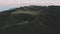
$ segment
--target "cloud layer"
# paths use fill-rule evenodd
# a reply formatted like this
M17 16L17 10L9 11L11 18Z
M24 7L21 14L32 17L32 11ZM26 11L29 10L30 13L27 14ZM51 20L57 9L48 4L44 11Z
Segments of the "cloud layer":
M27 5L53 5L51 4L56 5L60 5L60 0L0 0L0 6L15 6L22 5L20 6Z

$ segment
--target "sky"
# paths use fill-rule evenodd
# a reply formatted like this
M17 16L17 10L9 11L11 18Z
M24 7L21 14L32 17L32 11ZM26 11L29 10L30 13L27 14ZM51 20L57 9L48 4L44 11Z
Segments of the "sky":
M60 5L60 0L0 0L0 11L5 10L6 10L17 7L30 5L40 5L44 6L45 4L45 6L52 5Z

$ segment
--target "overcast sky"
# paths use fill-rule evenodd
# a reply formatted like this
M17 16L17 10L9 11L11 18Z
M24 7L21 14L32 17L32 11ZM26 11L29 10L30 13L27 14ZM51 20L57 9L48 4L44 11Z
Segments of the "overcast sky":
M15 7L28 5L60 5L60 0L0 0L0 10L3 10L5 7L5 9Z

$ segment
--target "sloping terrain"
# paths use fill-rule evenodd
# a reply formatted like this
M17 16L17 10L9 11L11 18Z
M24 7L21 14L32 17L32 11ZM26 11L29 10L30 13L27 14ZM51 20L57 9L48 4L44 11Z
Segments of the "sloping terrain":
M56 29L56 23L59 23L60 21L59 22L60 18L59 20L60 14L60 8L59 10L60 7L56 6L47 6L49 7L43 6L45 7L39 6L33 6L33 9L30 5L30 7L25 7L17 8L12 10L8 10L6 11L0 12L0 31L1 33L6 34L29 34L30 31L31 33L32 34L36 33L35 34L41 33L39 34L48 34L49 31L50 32L54 33L52 32L56 32L56 31L55 27ZM50 28L48 32L48 30L48 22L50 26L49 27ZM53 27L54 27L54 28L53 29ZM3 33L3 32L4 32L5 33Z

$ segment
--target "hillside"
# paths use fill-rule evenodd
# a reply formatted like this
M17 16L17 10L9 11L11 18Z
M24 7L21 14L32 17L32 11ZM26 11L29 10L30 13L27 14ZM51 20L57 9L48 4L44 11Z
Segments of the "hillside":
M60 19L59 18L60 17L60 6L49 6L47 7L47 6L24 6L25 7L15 8L16 9L6 10L6 11L0 12L0 30L1 30L1 32L7 32L6 30L10 30L8 31L9 33L8 34L11 32L11 34L21 33L22 34L23 32L27 32L28 33L28 32L45 32L43 34L45 34L46 33L47 34L48 31L48 22L50 26L49 26L51 30L49 30L49 32L53 32L54 31L55 32L55 29L54 28L56 28L55 24L56 25L56 23L59 23L60 21L59 21ZM55 27L53 28L53 27ZM31 33L31 34L33 34ZM12 25L12 26L11 25ZM54 25L54 26L53 26ZM52 28L53 28L53 29ZM12 32L11 31L12 31ZM15 31L15 32L14 32ZM21 33L22 32L22 33Z

